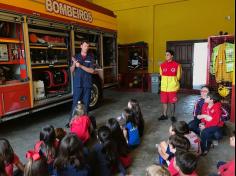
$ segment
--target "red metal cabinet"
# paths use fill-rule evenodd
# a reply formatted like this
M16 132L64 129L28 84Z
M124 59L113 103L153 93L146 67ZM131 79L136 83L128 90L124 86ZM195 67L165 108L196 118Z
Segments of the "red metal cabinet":
M3 105L2 100L2 93L0 91L0 117L3 116L4 112L3 110L3 106L1 105Z
M232 93L231 108L231 121L234 122L235 122L235 86L233 83L232 88Z
M216 90L217 90L218 86L217 82L216 84L215 76L210 74L210 65L212 53L213 52L213 48L218 45L226 42L235 43L235 37L231 35L224 35L222 36L212 36L208 38L208 62L207 69L208 67L207 74L207 85L208 85ZM232 88L232 92L230 97L231 111L231 119L229 119L233 122L235 122L235 89L234 80L233 83L231 83L227 86Z
M19 84L5 85L0 87L1 101L0 112L0 116L19 111L30 108L30 96L29 83L17 83Z

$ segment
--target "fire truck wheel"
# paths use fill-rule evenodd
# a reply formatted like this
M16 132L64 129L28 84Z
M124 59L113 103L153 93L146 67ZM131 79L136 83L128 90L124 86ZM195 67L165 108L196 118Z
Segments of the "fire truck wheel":
M91 92L90 106L90 110L97 108L101 102L102 98L102 86L100 80L96 78L94 78L93 81L93 86Z

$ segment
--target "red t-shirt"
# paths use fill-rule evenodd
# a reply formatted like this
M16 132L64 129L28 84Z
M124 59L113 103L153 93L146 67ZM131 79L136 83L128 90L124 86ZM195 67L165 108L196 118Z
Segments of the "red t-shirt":
M220 166L218 171L219 171L221 176L231 176L235 175L235 159L231 161L230 161L225 164L221 166Z
M13 176L13 172L14 166L15 165L18 163L19 163L19 158L15 153L14 156L13 162L5 165L5 171L7 175L8 176Z
M174 164L174 156L170 161L170 163L168 167L169 173L170 171L171 176L179 176L179 174L177 170L175 169Z
M128 154L125 156L120 156L119 159L120 160L122 165L123 165L124 168L129 168L127 167L131 166L132 162L132 157Z
M171 176L180 176L179 172L175 169L174 164L174 158L172 158L168 167L169 173L170 171ZM193 173L187 176L198 176L196 172L194 170Z
M70 126L70 130L71 132L76 134L82 141L84 144L90 137L89 130L91 122L90 121L89 117L86 115L82 115L84 116L76 117L71 121Z
M201 119L201 122L205 123L205 127L208 128L213 126L217 126L222 127L224 123L220 120L222 113L221 107L221 103L217 102L219 103L215 103L211 108L208 107L208 103L204 103L203 107L202 108L202 114L208 115L212 117L212 120L210 121L206 121L205 119Z

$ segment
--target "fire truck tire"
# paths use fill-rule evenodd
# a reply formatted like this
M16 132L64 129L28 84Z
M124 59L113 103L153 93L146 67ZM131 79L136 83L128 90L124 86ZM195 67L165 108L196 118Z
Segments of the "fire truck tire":
M91 92L90 107L89 106L90 110L92 110L96 108L100 105L102 98L102 90L103 92L101 81L99 78L100 77L94 77L93 80L93 84Z

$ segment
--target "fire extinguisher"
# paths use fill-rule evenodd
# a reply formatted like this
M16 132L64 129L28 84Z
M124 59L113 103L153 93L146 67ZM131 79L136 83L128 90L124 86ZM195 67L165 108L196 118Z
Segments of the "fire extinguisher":
M26 59L24 57L22 46L22 44L20 43L18 49L18 51L19 55L18 53L19 58L18 58L20 62L20 77L21 81L27 81L29 80L27 74L27 70ZM18 25L16 28L16 33L18 34L18 38L20 42L21 41L21 34L22 30L21 32Z

